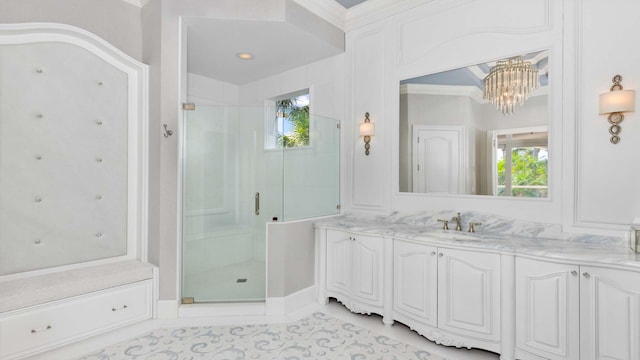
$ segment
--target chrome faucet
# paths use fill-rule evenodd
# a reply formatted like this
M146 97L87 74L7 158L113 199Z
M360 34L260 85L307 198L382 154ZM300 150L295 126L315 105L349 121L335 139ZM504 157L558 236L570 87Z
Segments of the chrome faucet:
M456 226L455 230L458 231L462 231L462 227L461 224L462 222L461 215L458 211L457 216L454 216L451 220L456 222Z

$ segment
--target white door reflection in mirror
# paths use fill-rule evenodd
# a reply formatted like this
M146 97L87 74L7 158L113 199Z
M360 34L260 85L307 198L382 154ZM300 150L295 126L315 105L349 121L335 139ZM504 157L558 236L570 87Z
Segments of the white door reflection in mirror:
M463 166L466 162L466 153L463 148L466 142L464 128L460 126L440 126L414 125L413 130L413 192L455 194L464 193L464 183L465 175Z

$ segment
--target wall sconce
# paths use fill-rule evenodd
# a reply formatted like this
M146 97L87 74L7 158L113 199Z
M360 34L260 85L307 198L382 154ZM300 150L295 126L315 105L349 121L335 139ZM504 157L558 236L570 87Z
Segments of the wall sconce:
M599 98L599 112L601 115L608 114L608 121L611 125L609 131L611 135L610 141L613 145L619 143L620 139L619 135L621 131L620 123L624 120L623 112L633 112L635 109L635 90L624 90L620 83L622 79L621 75L615 75L612 80L613 84L610 89L610 92L601 94Z
M365 151L365 155L369 156L370 152L370 146L371 136L375 136L375 124L370 122L369 115L366 111L364 122L360 124L359 130L360 134L363 138L365 145L364 144Z

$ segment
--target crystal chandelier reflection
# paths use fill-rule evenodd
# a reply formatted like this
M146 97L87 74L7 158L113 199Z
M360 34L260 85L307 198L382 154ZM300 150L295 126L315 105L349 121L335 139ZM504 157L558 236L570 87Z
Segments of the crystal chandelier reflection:
M483 81L484 87L484 91L483 98L487 100L504 114L514 114L514 109L516 104L522 106L525 100L529 98L530 94L540 86L539 81L537 68L530 63L523 60L522 56L518 56L507 59L498 61L495 67L493 67Z

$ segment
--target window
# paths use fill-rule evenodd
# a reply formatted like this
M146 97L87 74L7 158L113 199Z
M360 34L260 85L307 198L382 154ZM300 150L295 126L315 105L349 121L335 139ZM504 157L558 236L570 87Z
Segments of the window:
M309 107L310 97L308 91L305 91L287 95L278 98L274 100L274 113L267 120L265 148L271 149L284 148L308 147L310 143L309 120Z
M495 194L499 196L534 197L548 197L548 135L547 131L527 131L521 129L499 131L496 136L495 157L496 163L495 172Z

